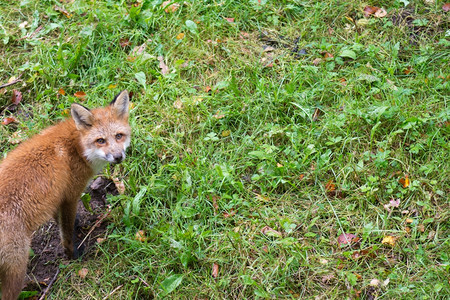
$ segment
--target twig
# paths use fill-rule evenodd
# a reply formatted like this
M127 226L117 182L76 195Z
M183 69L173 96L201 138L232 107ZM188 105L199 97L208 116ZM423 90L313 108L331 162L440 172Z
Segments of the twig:
M107 212L93 225L87 234L78 246L77 249L81 249L80 248L89 236L93 231L94 229L98 227L99 224L107 217L108 217L112 210L110 207Z
M43 300L52 286L56 280L58 275L59 275L60 270L58 268L54 276L47 286L46 288L39 299L39 300Z
M124 284L120 285L117 287L106 296L102 299L104 300L108 299L111 295L124 286L122 285Z
M5 87L13 85L19 82L23 82L22 81L20 78L20 74L19 77L16 79L10 82L3 84L0 85L0 89Z

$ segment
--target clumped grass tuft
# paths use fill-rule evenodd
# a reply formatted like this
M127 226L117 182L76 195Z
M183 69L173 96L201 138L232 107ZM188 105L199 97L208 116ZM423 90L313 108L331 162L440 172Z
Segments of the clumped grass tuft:
M359 1L175 1L162 8L162 1L2 1L0 11L0 85L19 75L23 82L0 90L2 117L14 116L18 122L0 126L0 149L4 155L19 141L66 116L71 103L81 101L73 95L80 90L86 93L85 106L103 105L123 88L133 92L132 124L134 135L129 155L124 164L104 170L108 176L119 177L126 185L126 194L107 199L114 207L106 241L99 244L94 257L86 263L72 262L63 269L48 298L58 299L135 299L162 298L202 299L287 298L442 299L450 297L449 158L450 111L449 20L442 1L383 1L376 3L388 12L384 17L364 16L364 4ZM8 109L13 88L24 94L19 108L11 113ZM90 271L84 279L77 274L82 266ZM138 230L144 231L145 239L135 239ZM351 241L341 239L352 233Z

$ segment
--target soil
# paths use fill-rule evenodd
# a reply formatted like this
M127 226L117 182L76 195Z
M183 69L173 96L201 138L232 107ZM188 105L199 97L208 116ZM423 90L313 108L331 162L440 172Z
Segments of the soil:
M59 272L59 267L61 263L66 264L69 260L65 255L61 242L58 225L52 220L47 223L34 233L31 246L33 252L28 265L27 276L25 280L26 286L23 290L43 292L49 284L55 281ZM103 218L108 214L109 208L106 202L106 194L118 195L118 191L112 180L102 177L97 177L87 189L91 197L90 203L93 213L86 210L80 199L78 206L77 214L78 224L76 231L76 243L77 245L85 239L82 245L83 253L79 260L85 261L92 257L95 250L98 238L104 238L108 223L107 218Z

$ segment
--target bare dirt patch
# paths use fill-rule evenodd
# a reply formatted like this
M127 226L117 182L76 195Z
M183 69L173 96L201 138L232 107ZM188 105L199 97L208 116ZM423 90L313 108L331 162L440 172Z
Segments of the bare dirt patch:
M68 260L64 253L60 238L59 228L53 219L36 231L33 237L31 246L33 253L28 265L25 290L42 292L56 280L59 272L60 264L66 264ZM79 259L85 261L92 257L98 238L103 238L106 233L108 222L105 216L110 210L106 202L106 194L118 195L118 192L115 185L112 180L103 177L99 177L93 181L88 190L91 197L90 205L94 213L87 211L80 200L78 204L77 218L79 223L76 229L76 245L83 241L82 246L84 249L83 254Z

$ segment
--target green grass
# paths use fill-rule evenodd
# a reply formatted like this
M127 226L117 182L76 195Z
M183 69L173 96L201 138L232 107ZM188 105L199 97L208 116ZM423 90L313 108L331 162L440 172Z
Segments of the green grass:
M0 92L0 107L8 105L13 88L22 91L21 113L15 112L18 124L0 127L0 150L5 153L14 147L11 136L27 137L63 117L78 90L88 94L84 104L90 107L107 104L122 88L133 92L132 124L134 136L127 160L114 170L126 184L126 194L108 199L115 205L106 241L98 246L97 255L87 263L71 262L61 273L51 292L50 299L101 299L111 293L109 299L181 298L186 299L301 298L336 299L377 296L382 299L442 299L450 297L449 160L450 147L449 66L450 49L449 14L442 10L443 1L408 1L382 1L367 4L383 6L389 14L383 18L363 17L363 1L180 1L176 12L166 13L158 1L127 2L123 1L25 1L0 1L0 84L19 74L24 81ZM338 245L337 238L343 233L353 233L360 239L352 248ZM162 75L157 56L163 56L170 73ZM148 242L135 241L136 231L144 229ZM394 246L381 243L386 235L397 238ZM144 54L132 54L133 48L146 43ZM400 204L389 211L383 206L398 198ZM384 286L370 287L371 280L390 281ZM85 279L77 274L81 267L90 269ZM70 19L54 8L63 6L71 15ZM220 266L217 278L212 277L213 264ZM411 185L404 187L399 181L408 176ZM277 231L262 234L265 225ZM40 26L44 27L32 37L24 39ZM62 87L67 95L56 97ZM269 44L274 51L262 50ZM324 59L326 51L333 57Z

